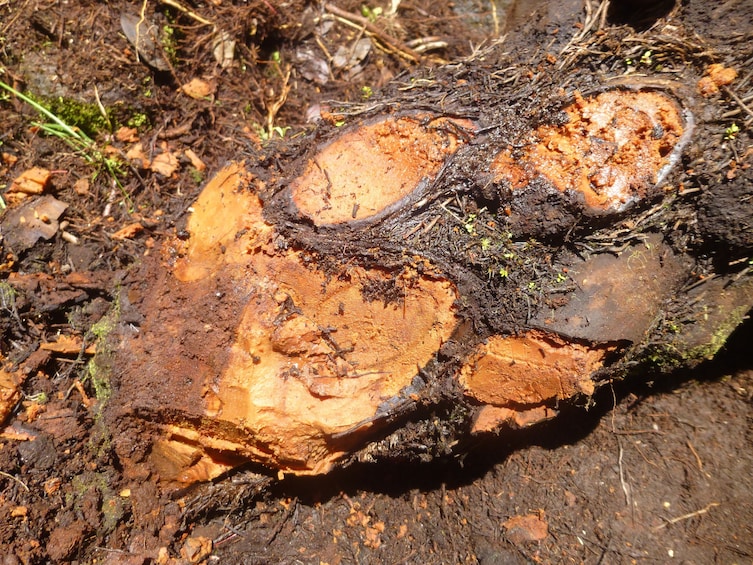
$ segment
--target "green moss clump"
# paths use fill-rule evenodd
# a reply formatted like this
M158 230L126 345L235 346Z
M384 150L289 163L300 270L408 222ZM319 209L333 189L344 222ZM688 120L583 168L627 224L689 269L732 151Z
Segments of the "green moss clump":
M77 128L90 137L95 138L101 131L111 131L111 126L110 121L103 115L98 105L94 103L84 103L70 98L59 97L40 100L39 102L66 123L71 126Z
M84 380L90 380L94 389L95 396L98 402L98 413L100 413L112 394L110 379L112 352L108 339L109 335L115 328L120 315L120 305L117 299L106 315L90 327L88 335L95 340L97 353L87 364Z
M708 360L713 358L716 354L725 344L727 340L734 330L745 320L748 310L748 305L733 309L729 314L727 318L720 323L712 335L709 342L700 346L693 348L687 353L686 358L690 360Z
M125 511L125 505L123 500L110 486L114 480L110 472L87 472L74 476L71 482L71 487L65 498L68 506L72 505L80 511L85 495L92 490L98 490L102 499L101 511L102 515L102 523L99 532L106 534L113 531L124 515Z

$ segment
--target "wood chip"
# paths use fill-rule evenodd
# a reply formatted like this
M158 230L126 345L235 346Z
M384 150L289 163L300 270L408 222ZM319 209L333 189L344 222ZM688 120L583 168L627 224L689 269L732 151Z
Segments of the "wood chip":
M85 196L89 194L90 182L88 178L83 177L77 180L74 184L74 190L77 194L81 196Z
M51 171L40 167L33 167L20 174L11 184L8 193L37 194L41 194L47 186L51 177Z
M541 515L535 514L513 516L502 524L506 531L506 537L514 544L519 544L524 542L541 541L545 539L548 535L548 525L544 517L542 511Z
M143 224L137 222L128 225L123 228L112 234L111 238L118 240L132 239L133 238L144 230Z
M216 90L216 84L212 82L203 80L198 78L195 78L182 86L182 91L191 98L198 99L204 99L212 95Z
M192 165L197 171L202 172L206 169L206 164L198 157L194 151L190 149L186 149L184 152L185 156L190 160Z
M23 382L25 375L19 371L10 373L0 366L0 425L7 418L20 398L20 387Z

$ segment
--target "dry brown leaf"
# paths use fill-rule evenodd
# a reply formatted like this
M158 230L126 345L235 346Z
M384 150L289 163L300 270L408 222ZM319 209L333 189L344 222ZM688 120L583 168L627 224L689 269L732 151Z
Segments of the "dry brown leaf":
M177 169L179 165L177 157L172 152L165 152L156 156L152 161L150 168L152 171L169 178Z
M17 252L30 248L41 238L49 241L58 231L59 225L58 220L63 213L67 209L68 205L50 195L45 195L27 203L11 211L6 218L3 226L6 245Z
M133 162L141 168L146 169L150 167L150 160L144 151L142 143L135 143L126 153L126 158Z
M203 99L215 93L216 88L216 84L212 82L203 80L198 78L195 78L182 86L182 91L191 98L198 99Z
M78 354L81 350L83 343L82 338L75 336L59 335L56 341L43 343L40 345L40 349L64 355ZM92 345L86 348L85 353L92 355L95 353L95 347Z
M119 141L123 142L132 143L139 141L138 130L135 128L130 128L125 126L121 126L115 134L115 138Z

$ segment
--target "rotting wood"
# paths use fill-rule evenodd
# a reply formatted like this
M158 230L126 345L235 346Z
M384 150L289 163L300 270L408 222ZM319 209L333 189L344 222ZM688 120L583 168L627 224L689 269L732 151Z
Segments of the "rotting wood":
M701 56L669 42L662 69L647 69L645 78L624 77L618 36L609 55L573 43L570 58L581 67L601 65L607 75L535 73L542 61L513 65L499 45L470 61L400 83L366 108L348 108L344 128L323 123L311 143L280 145L221 170L201 193L184 228L164 245L161 258L146 259L140 278L133 282L124 304L144 317L137 331L124 327L116 372L116 393L107 408L113 425L127 431L135 425L146 432L139 441L122 433L114 442L124 465L149 461L162 479L187 483L213 478L246 460L286 473L323 474L411 417L418 407L456 405L456 419L442 424L451 438L530 425L555 416L560 402L586 403L597 387L638 370L664 371L710 359L753 306L753 229L732 232L714 222L721 200L738 223L750 217L751 172L747 132L725 137L721 118L731 101L698 86L708 67ZM732 153L740 156L731 175L722 163ZM504 89L513 77L519 89Z

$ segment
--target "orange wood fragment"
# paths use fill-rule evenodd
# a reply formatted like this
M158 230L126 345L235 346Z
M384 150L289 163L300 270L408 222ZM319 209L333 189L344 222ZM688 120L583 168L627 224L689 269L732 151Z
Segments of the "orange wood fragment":
M0 365L0 425L4 422L18 402L21 396L20 387L27 376L20 371L10 372Z
M29 195L43 193L49 182L52 175L51 171L40 167L32 167L22 173L12 181L10 188L8 190L9 193L21 193Z
M144 226L140 222L136 222L128 225L124 227L112 234L111 238L118 240L132 239L133 238L144 230Z
M709 97L719 92L720 87L730 85L737 77L737 71L729 67L725 67L721 64L716 63L708 66L703 77L699 81L697 87L702 96Z

